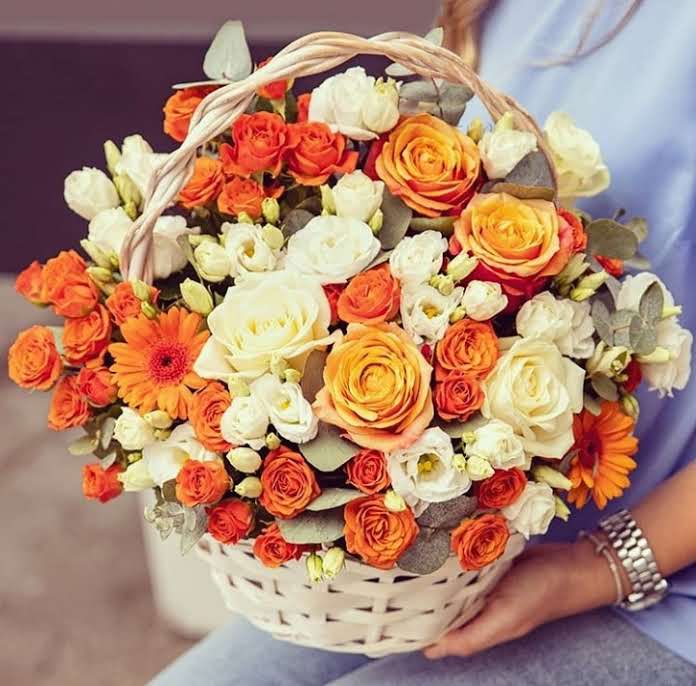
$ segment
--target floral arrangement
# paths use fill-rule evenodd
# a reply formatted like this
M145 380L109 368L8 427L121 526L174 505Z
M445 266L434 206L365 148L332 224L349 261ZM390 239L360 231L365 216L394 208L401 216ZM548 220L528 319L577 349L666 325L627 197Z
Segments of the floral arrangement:
M679 326L679 308L658 276L645 271L637 249L647 230L641 218L593 218L574 208L574 198L600 193L610 182L597 143L564 114L553 113L543 129L553 171L534 133L517 129L511 112L487 130L479 119L458 125L471 92L464 86L419 80L396 65L378 79L357 66L327 79L313 91L295 97L290 81L268 83L230 129L200 150L192 175L154 231L154 285L125 281L118 269L121 247L148 194L150 179L163 158L138 134L105 146L107 172L86 167L65 178L66 204L89 223L83 258L72 249L20 273L16 291L62 318L62 326L34 326L21 333L9 352L9 375L20 387L52 392L47 424L57 432L81 426L85 433L69 447L74 455L95 455L96 461L83 467L84 496L106 503L126 491L154 490L155 501L145 514L164 537L177 530L185 552L206 532L225 545L253 538L253 552L263 565L278 566L305 555L311 579L334 578L348 554L375 568L430 574L454 553L465 570L479 570L502 556L511 534L544 535L554 517L565 518L592 499L600 509L628 488L638 446L634 431L639 409L634 392L643 381L662 395L684 387L690 373L691 334ZM164 106L164 131L183 142L195 109L224 79L178 88Z

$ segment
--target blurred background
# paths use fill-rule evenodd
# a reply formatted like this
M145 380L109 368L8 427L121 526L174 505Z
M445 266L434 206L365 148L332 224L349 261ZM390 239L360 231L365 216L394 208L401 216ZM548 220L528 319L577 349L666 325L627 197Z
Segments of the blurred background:
M34 259L43 261L86 236L87 223L67 209L63 200L63 180L71 170L85 166L104 167L102 143L139 132L161 153L174 148L162 131L162 107L173 83L202 78L201 62L210 39L225 19L243 19L255 61L265 59L295 37L314 30L337 29L369 36L389 29L426 33L437 14L437 3L378 3L373 0L352 0L348 3L296 0L291 3L208 0L191 3L127 0L111 3L65 0L51 3L26 0L4 0L0 5L0 63L3 77L0 128L2 196L2 248L0 252L0 342L3 358L18 331L51 315L29 306L13 289L14 275ZM82 458L71 457L65 448L74 436L48 432L45 421L49 397L20 391L3 374L0 378L0 414L4 431L0 451L0 533L3 551L0 570L0 680L4 686L132 686L143 684L202 634L227 618L205 571L192 556L181 560L176 549L142 537L142 503L128 495L103 506L83 500L80 487ZM374 59L360 61L373 71L382 63ZM310 80L295 88L298 93L313 87Z

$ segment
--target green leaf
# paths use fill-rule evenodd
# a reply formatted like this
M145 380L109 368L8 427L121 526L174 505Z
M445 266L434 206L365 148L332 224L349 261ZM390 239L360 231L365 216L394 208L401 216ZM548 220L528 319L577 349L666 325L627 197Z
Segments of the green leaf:
M98 440L97 436L93 436L85 435L73 441L68 447L68 451L75 456L83 456L92 454L98 446Z
M473 90L463 84L445 83L441 88L441 97L439 102L442 113L442 119L454 126L458 124L466 108L468 103L474 96Z
M207 531L207 515L204 506L198 506L194 508L184 508L184 519L181 531L180 548L181 555L187 554Z
M634 233L639 243L644 241L647 237L648 233L648 227L647 220L642 217L635 217L625 222L623 225Z
M619 397L619 393L615 384L612 380L602 374L591 377L591 383L592 387L600 398L613 402L617 401Z
M583 403L584 407L588 412L594 416L599 416L601 412L601 405L599 400L588 394L584 394L584 398Z
M420 217L413 217L410 222L410 228L416 232L422 232L430 230L438 231L444 235L449 236L454 232L454 224L457 218L454 216L443 216L434 218Z
M613 259L628 260L634 256L638 247L638 241L634 233L621 224L609 219L599 219L591 222L586 228L588 239L588 254L601 256Z
M371 269L389 261L391 254L394 251L388 250L390 251L381 251L368 266L366 269L367 270Z
M646 323L653 325L661 319L664 306L664 294L662 288L659 283L655 282L643 293L639 305L639 311L640 315Z
M283 220L281 227L282 232L286 239L305 227L308 222L316 216L309 211L304 209L293 209L287 214Z
M162 484L161 491L162 498L167 502L172 503L178 503L178 500L176 496L176 479L170 479Z
M198 268L194 255L193 247L191 245L188 234L183 234L177 237L176 241L181 250L188 261L194 269L201 283L204 280Z
M100 459L100 464L102 469L106 470L110 468L117 460L118 454L116 450L110 452Z
M632 269L638 271L647 271L651 269L651 263L649 259L638 251L633 257L629 259L624 261L624 267L627 269Z
M116 424L116 419L112 417L107 416L102 423L99 433L99 442L102 449L107 450L112 440Z
M448 559L450 552L450 533L442 529L436 530L423 527L413 543L399 559L397 563L399 568L408 572L419 575L431 574L441 568Z
M305 210L317 216L321 214L322 210L322 206L321 197L317 195L310 195L300 202L294 209L298 209Z
M319 544L333 542L343 536L344 523L343 507L317 512L305 512L292 519L284 520L280 519L276 520L283 538L290 543L299 544Z
M600 300L595 300L592 306L592 318L595 329L602 340L609 346L613 345L614 335L613 328L611 324L611 316L609 311L605 304Z
M640 317L636 316L632 321L629 330L629 340L632 351L640 355L648 355L652 353L657 346L657 336L654 327L643 321Z
M406 234L414 212L399 198L395 196L385 188L381 208L383 215L383 224L377 236L381 243L383 251L390 250L396 247Z
M307 358L304 370L300 384L304 396L309 403L313 402L318 392L324 385L323 373L328 355L328 351L314 350Z
M456 439L461 439L463 433L473 431L485 424L487 421L482 415L477 414L465 422L462 422L457 420L447 421L439 417L436 418L435 423L440 428L451 438Z
M309 442L299 445L299 450L311 465L322 472L330 472L336 470L361 450L358 446L342 438L340 429L324 422L320 422L317 437Z
M307 510L312 511L320 511L340 507L350 502L355 499L364 496L361 492L355 489L341 488L325 488L320 495L308 504Z
M539 151L534 151L527 154L512 170L504 179L505 183L512 184L522 187L539 187L551 190L554 186L554 178L545 155Z
M467 495L463 495L448 501L437 503L431 503L422 515L417 520L419 525L436 529L448 529L458 526L463 519L471 515L477 509L477 498Z
M555 194L554 188L543 186L534 186L524 185L504 181L495 183L490 190L496 193L506 193L520 199L526 200L529 199L540 199L550 201L554 200Z

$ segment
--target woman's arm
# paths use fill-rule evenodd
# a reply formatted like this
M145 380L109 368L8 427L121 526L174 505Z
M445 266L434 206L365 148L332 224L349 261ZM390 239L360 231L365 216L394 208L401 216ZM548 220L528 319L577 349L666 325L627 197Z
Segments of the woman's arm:
M466 656L525 635L541 624L611 604L616 600L616 587L612 573L604 557L595 553L593 542L583 540L567 544L544 544L533 547L520 558L491 594L483 611L469 624L444 636L438 643L426 649L425 656L434 659L450 655ZM661 572L666 577L696 561L696 461L658 487L639 505L632 509L632 515L643 531L654 552ZM624 592L631 590L628 580L624 578Z

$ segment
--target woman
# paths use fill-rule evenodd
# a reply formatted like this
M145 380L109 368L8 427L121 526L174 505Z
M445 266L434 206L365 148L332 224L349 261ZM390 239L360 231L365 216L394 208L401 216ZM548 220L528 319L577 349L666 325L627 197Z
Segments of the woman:
M368 684L431 685L573 684L696 685L696 423L690 410L696 402L696 383L692 383L675 401L661 403L653 394L641 398L641 452L631 488L601 514L591 504L554 533L558 542L535 547L510 570L478 618L425 651L373 661L363 657L305 649L278 642L239 621L209 637L153 681L152 686L262 684L355 686ZM481 75L495 87L516 97L541 122L552 110L564 110L597 138L612 174L611 190L583 206L591 213L608 217L620 206L648 219L652 230L645 247L657 273L663 274L677 301L685 304L682 321L689 330L696 330L696 306L691 298L689 272L696 264L696 250L688 228L696 219L696 97L691 80L696 72L692 33L696 8L690 1L625 0L580 2L572 0L462 0L446 3L444 21L450 42L471 62L479 61ZM631 510L623 519L612 519L605 526L625 531L632 518L642 529L662 574L672 582L669 594L650 609L639 612L616 611L608 608L631 591L631 582L619 566L615 551L601 548L602 539L575 538L579 529L595 530L600 519L625 507ZM650 588L648 599L658 601L661 588ZM481 37L479 55L473 37Z

